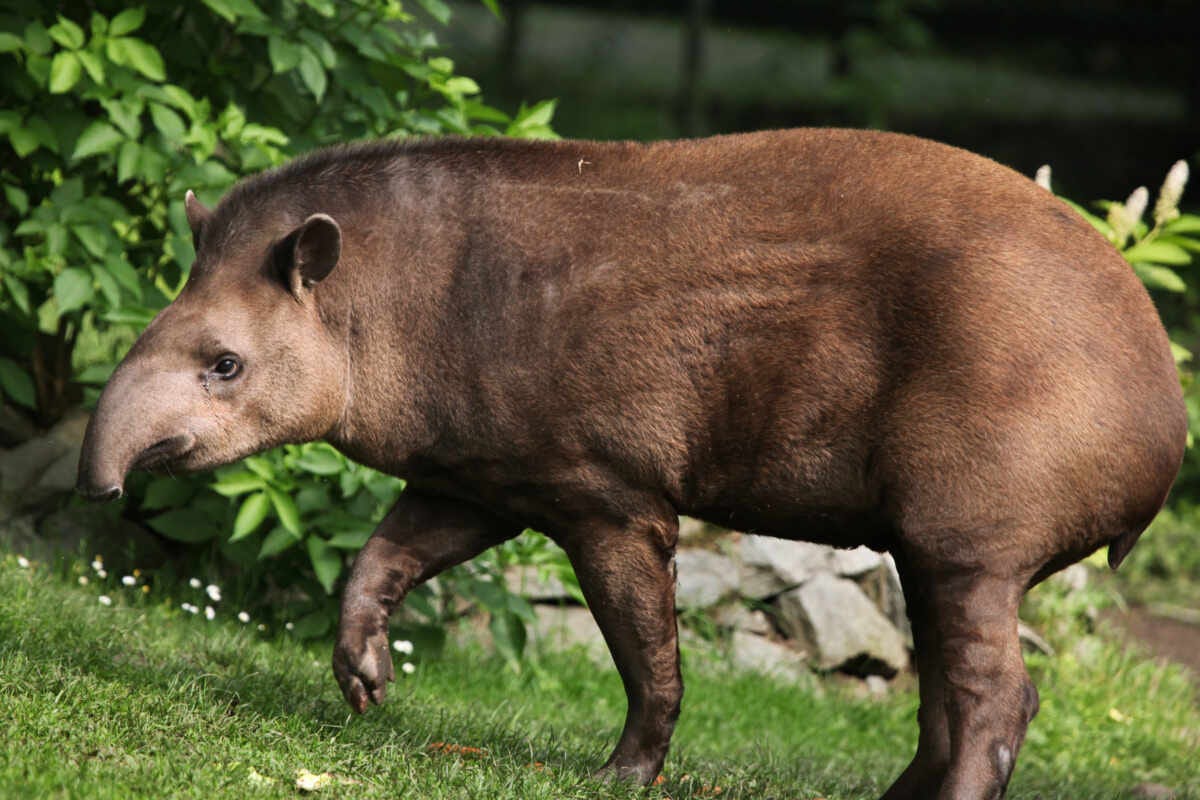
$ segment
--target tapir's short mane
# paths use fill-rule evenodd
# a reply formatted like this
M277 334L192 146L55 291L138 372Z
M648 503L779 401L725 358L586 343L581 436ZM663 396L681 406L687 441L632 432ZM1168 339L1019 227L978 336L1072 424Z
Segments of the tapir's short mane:
M394 167L423 159L454 160L469 168L467 161L455 158L466 155L547 152L561 149L564 145L558 142L476 137L417 137L340 144L316 149L285 164L241 180L222 199L214 212L209 235L222 240L241 229L249 220L262 217L265 212L278 211L302 217L313 211L307 208L313 196L350 187L358 197L394 176Z

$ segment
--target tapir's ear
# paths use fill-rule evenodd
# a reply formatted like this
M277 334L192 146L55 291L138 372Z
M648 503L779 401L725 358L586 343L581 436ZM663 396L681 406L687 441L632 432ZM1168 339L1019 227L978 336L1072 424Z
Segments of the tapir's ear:
M187 220L193 235L194 243L198 248L201 231L204 226L212 216L212 212L198 200L192 190L187 190L185 197L185 208Z
M318 213L312 215L276 245L275 264L285 285L297 299L302 299L304 292L314 286L326 277L338 263L341 247L341 231L335 220L326 214Z

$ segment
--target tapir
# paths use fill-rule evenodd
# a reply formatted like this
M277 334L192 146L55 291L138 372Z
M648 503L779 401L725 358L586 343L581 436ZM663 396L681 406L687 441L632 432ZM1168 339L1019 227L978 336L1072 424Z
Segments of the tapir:
M205 470L283 443L324 440L363 464L407 479L407 489L357 556L344 591L332 669L348 703L358 712L382 701L393 672L388 646L388 618L414 586L532 526L566 551L624 684L628 702L624 728L602 775L647 784L660 773L682 699L672 564L681 513L758 534L885 551L896 560L912 625L920 698L916 757L883 797L982 800L1003 795L1038 700L1017 640L1018 602L1039 580L1105 546L1114 569L1161 507L1182 461L1188 423L1166 334L1147 293L1117 250L1066 204L1033 182L986 158L916 137L869 131L803 129L646 144L465 138L376 142L323 149L236 184L211 211L189 193L185 205L198 253L183 291L149 325L107 383L86 433L77 486L89 498L118 498L129 469Z

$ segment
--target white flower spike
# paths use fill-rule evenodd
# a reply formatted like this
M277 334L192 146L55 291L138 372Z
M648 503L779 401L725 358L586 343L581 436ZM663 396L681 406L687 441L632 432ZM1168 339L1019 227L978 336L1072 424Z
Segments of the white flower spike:
M413 653L413 645L411 641L407 640L397 640L393 642L393 648L396 652L407 655Z
M137 581L135 577L131 575L126 575L121 578L122 585L129 587L136 585Z
M1035 181L1037 184L1048 191L1052 191L1051 181L1052 173L1050 165L1046 164L1039 167L1036 172Z
M1113 231L1117 247L1123 247L1128 239L1134 232L1148 205L1149 195L1147 188L1143 186L1138 188L1131 194L1123 205L1114 204L1110 209L1107 220Z
M112 600L109 596L105 595L100 595L98 598L98 602L102 605L107 607L112 605Z
M215 611L212 606L206 606L204 610L204 615L207 620L212 621L215 617Z
M19 568L26 569L30 567L30 561L25 557L21 555L18 555L16 560Z
M250 623L250 615L244 611L240 611L237 615L237 619L244 624Z
M204 589L209 598L214 602L220 602L222 595L219 587L214 584L210 584Z
M405 674L412 675L415 671L415 665L410 662L404 662L401 667L401 671Z
M1178 207L1189 177L1189 170L1187 162L1179 159L1170 169L1159 192L1154 211L1154 220L1157 225L1162 225L1177 219L1180 215Z
M190 587L194 589L200 589L202 586L202 582L197 578L193 577L188 582Z

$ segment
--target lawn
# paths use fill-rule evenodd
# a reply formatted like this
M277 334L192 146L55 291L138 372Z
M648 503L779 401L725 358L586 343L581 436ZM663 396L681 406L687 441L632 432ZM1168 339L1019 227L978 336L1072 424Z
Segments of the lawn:
M618 797L875 798L904 765L915 740L915 697L903 690L881 700L857 698L834 683L792 688L752 676L731 674L710 659L684 653L688 695L662 785L646 792L594 783L587 777L617 738L623 710L621 687L612 669L597 669L581 654L544 654L519 676L479 649L452 649L417 661L416 671L396 685L386 705L356 719L345 708L328 669L330 644L303 645L285 633L269 636L222 614L215 622L179 610L178 601L130 590L114 591L111 607L98 602L99 591L45 565L19 566L14 556L0 556L0 716L8 729L0 741L0 797L294 797L297 770L333 774L318 796L453 798L613 798ZM1009 796L1013 798L1118 798L1140 781L1154 780L1175 788L1180 798L1200 798L1200 714L1193 685L1180 671L1127 654L1093 636L1053 659L1037 659L1032 668L1042 689L1043 711L1031 730Z

